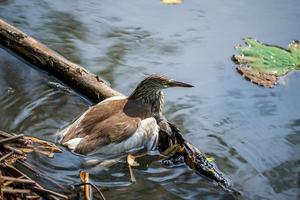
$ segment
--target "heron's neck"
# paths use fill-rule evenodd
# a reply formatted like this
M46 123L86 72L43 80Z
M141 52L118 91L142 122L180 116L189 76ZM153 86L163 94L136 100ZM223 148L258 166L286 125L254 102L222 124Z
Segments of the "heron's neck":
M134 91L129 97L129 99L140 101L141 103L151 105L152 109L152 115L155 117L159 117L162 115L164 100L164 96L162 91L160 90L156 91L154 91L148 92L150 91L139 93L139 91Z

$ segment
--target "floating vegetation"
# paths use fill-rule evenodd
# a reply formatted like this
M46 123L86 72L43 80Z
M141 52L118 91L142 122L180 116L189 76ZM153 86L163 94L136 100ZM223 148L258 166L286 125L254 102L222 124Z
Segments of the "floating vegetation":
M245 42L248 46L242 46L240 45L235 48L241 53L233 56L234 61L238 64L237 71L247 79L254 83L267 87L274 87L277 81L278 77L285 75L289 72L293 70L300 70L300 47L299 42L295 41L288 45L288 50L277 46L264 44L252 38L246 38Z

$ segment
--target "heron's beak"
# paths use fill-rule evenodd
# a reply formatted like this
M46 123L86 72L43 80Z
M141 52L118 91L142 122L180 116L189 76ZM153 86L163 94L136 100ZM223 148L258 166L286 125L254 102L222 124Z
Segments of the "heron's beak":
M170 80L169 85L169 87L194 87L194 86L189 84L177 81L173 80Z

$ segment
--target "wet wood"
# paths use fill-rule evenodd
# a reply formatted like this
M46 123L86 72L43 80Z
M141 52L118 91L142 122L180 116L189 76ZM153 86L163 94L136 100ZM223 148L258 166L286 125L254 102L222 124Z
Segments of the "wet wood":
M21 135L17 135L6 138L0 140L0 145L4 143L11 142L18 139L19 138L23 137L23 134L19 134Z
M0 130L0 137L1 135L4 139L5 138L11 137L17 134L12 133L8 133Z
M52 195L61 199L68 199L68 196L55 192L51 190L45 189L44 188L35 186L33 189L34 191L48 194Z
M86 69L68 60L62 56L47 47L35 39L26 34L15 27L0 19L0 44L18 55L36 67L41 69L49 73L75 90L86 96L94 102L98 102L104 99L112 96L121 95L120 93L108 86L108 84L100 77L87 71Z
M11 183L15 182L22 183L35 184L35 181L30 180L21 178L16 178L5 176L1 176L2 180L5 181L10 181Z
M13 134L6 133L2 131L0 133L0 141L2 141L0 151L0 155L2 155L2 157L0 157L0 161L4 160L6 164L11 164L18 160L19 160L26 157L26 153L34 152L39 153L45 155L49 157L53 157L53 153L60 153L61 151L58 147L51 143L46 141L43 141L39 139L32 137L25 136L22 134L17 135Z
M10 152L6 154L0 158L0 162L6 159L14 153L15 152L10 151L12 152Z
M31 192L31 191L27 189L17 189L6 187L7 188L3 188L2 191L4 193L17 194L15 193L30 194Z
M7 145L2 146L6 149L11 151L20 155L25 156L25 155L22 151Z
M0 146L0 155L3 155L0 159L0 195L1 199L39 199L43 198L50 199L67 199L68 197L62 194L44 188L35 181L12 165L16 163L23 168L27 168L27 163L22 159L26 157L27 152L23 152L22 149L29 149L38 153L40 152L39 149L43 149L43 151L53 153L54 151L58 152L58 148L54 145L48 142L37 139L30 137L26 137L22 134L17 135L15 134L11 134L1 131L0 132L0 141L2 142ZM40 176L33 167L29 167L34 177ZM39 147L43 145L43 148Z
M26 199L35 199L38 195L39 199L43 198L50 199L68 199L68 197L64 195L44 188L35 181L14 167L10 165L6 165L8 166L0 166L0 170L1 174L5 173L7 175L3 176L0 176L1 184L1 191L3 195L3 197L10 197L10 199L19 199L17 198ZM14 195L15 198L12 198L11 195ZM11 187L7 186L11 185Z
M84 182L83 191L85 200L91 200L93 195L92 192L91 186L89 185L90 181L89 177L89 173L82 171L80 173L80 178L82 182L83 184Z
M35 195L29 196L31 195L27 195L26 198L26 199L31 200L36 200L40 199L40 196Z

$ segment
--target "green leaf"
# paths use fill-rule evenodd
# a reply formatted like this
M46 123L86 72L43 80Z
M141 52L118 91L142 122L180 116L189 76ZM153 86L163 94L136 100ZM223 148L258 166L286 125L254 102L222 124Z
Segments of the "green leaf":
M300 47L298 42L294 41L289 45L288 50L280 47L264 44L259 42L252 38L246 38L245 42L248 46L238 46L236 49L239 51L240 55L234 55L235 60L239 65L237 69L240 73L253 82L267 87L273 87L276 82L278 76L282 76L293 70L300 70Z

